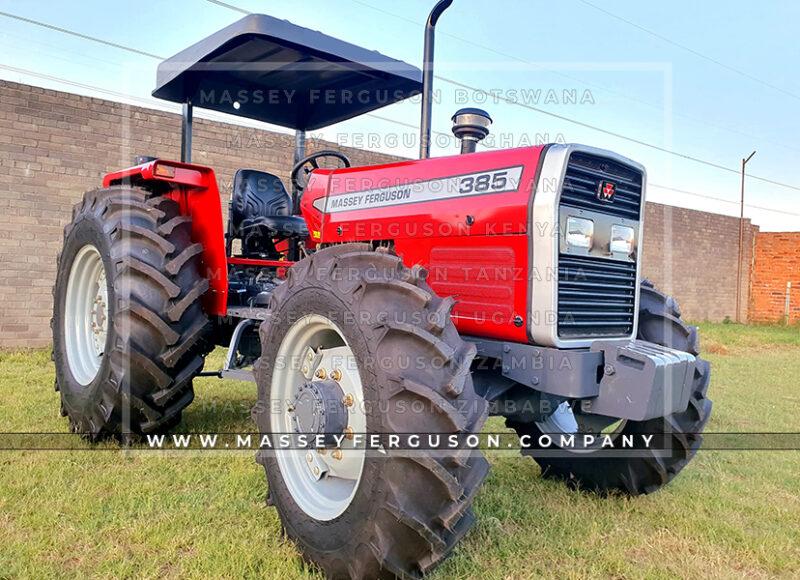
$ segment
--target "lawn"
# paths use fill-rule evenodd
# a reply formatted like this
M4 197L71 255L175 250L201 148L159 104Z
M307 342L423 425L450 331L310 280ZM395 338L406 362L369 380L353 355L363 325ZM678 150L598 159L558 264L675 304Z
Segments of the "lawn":
M479 578L483 579L617 577L798 577L800 568L800 451L703 451L671 485L652 496L630 499L619 497L601 498L541 479L532 459L492 457L492 472L476 502L477 525L433 578ZM0 578L72 576L158 578L210 577L317 578L315 571L304 564L291 543L282 538L276 510L265 506L265 478L252 453L122 453L106 443L103 451L0 452ZM800 401L800 329L703 324L701 333L714 368L710 394L715 404L709 431L800 431L796 407ZM53 366L46 351L0 352L0 429L7 432L65 432L68 422L59 416L57 395L53 390ZM196 381L197 399L185 415L182 431L252 431L248 410L254 399L252 384L203 378ZM491 419L488 429L501 430L501 420ZM217 351L209 367L222 361Z

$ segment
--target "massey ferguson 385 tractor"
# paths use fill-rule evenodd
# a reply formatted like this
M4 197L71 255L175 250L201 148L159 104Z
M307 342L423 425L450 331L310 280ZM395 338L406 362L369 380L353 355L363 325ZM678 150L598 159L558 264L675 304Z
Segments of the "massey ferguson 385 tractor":
M475 152L491 121L484 111L463 108L452 118L462 154L429 159L433 26L452 0L442 0L431 13L426 30L424 71L325 35L262 15L250 15L160 64L154 96L184 105L181 161L143 157L132 167L111 173L75 207L58 261L53 324L54 353L62 410L72 429L91 439L163 432L179 424L207 354L216 344L230 348L223 369L209 374L256 381L259 398L252 413L260 433L320 436L325 441L362 434L467 434L480 432L490 411L531 442L522 449L549 475L598 492L649 493L668 483L695 456L709 412L709 364L699 358L697 330L682 323L677 303L640 279L646 180L644 167L615 153L581 145L549 145ZM325 447L261 450L256 457L266 470L270 501L303 554L331 577L419 577L443 560L473 524L472 502L490 467L480 449L464 445L449 452L431 448L401 453L331 445ZM290 194L279 177L252 167L237 170L225 228L215 171L191 162L192 113L194 105L295 129L296 147ZM304 134L422 93L421 159L354 168L344 154L325 150L305 156ZM626 450L603 448L598 441L659 434L661 445ZM594 442L571 445L570 435L605 434Z

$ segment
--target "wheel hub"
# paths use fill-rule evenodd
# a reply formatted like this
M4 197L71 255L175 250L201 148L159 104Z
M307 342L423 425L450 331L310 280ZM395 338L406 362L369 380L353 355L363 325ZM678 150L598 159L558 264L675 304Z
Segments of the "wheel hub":
M102 271L97 281L96 293L91 310L91 325L93 346L97 357L102 356L105 346L107 331L107 290L105 272Z
M364 391L354 354L337 325L323 315L309 314L296 321L283 337L276 356L278 360L294 362L276 367L271 378L270 397L285 403L273 407L270 413L270 424L273 432L301 434L313 436L323 435L325 447L317 449L291 449L275 453L278 467L290 493L297 504L308 516L321 521L329 521L341 515L350 504L358 488L365 462L366 450L357 447L337 446L335 436L349 440L359 433L367 433L367 418L364 406Z
M295 397L290 406L289 410L295 433L313 435L325 435L326 444L335 443L334 436L343 434L348 425L349 415L344 403L345 395L341 387L334 379L307 381L299 388Z

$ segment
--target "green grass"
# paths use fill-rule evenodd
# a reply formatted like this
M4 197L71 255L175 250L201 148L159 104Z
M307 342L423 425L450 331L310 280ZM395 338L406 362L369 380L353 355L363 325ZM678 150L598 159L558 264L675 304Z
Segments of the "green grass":
M800 456L798 452L706 452L702 452L672 484L652 496L633 499L577 493L539 477L539 470L530 459L491 457L493 469L476 502L477 525L433 578L480 578L484 579L616 577L797 577L800 573ZM282 538L276 510L264 506L265 479L251 452L179 454L123 453L104 443L106 451L38 452L0 452L0 578L73 576L149 578L207 577L316 578L316 572L304 565L291 543ZM800 398L800 329L703 324L702 331L714 368L710 395L716 402L709 431L800 431L797 409ZM59 416L57 395L53 390L53 366L46 351L0 353L0 415L3 431L65 432L68 424ZM186 414L181 430L202 431L253 430L248 411L255 395L251 384L204 379L196 381L197 398ZM488 429L500 430L501 420L491 419ZM209 367L219 364L221 353L216 353Z

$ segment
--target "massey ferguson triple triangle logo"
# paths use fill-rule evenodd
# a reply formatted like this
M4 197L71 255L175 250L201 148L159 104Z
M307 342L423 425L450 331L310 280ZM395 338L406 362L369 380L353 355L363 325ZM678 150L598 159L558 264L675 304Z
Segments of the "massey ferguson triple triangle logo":
M598 189L597 196L601 201L612 202L616 191L615 184L609 181L602 180L599 184Z

